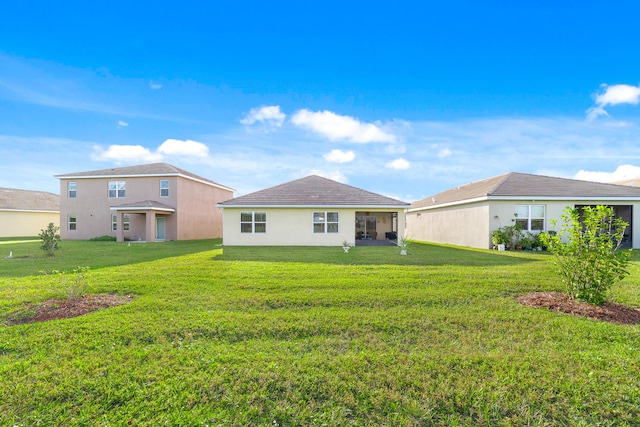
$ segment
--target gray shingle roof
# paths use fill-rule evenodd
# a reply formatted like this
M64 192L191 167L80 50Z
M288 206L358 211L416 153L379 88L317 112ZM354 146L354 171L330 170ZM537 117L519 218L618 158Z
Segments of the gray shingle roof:
M401 201L364 190L315 175L306 177L262 190L219 203L220 207L245 206L332 206L383 207L408 207L410 204Z
M38 211L43 211L56 212L60 210L60 203L58 195L46 192L35 191L5 188L0 188L0 209L11 210Z
M151 200L144 200L146 201L141 201L124 204L112 206L111 207L112 210L134 210L138 209L143 210L164 210L175 211L175 208L159 202Z
M636 198L640 200L640 188L636 188L627 186L586 181L537 175L513 172L459 186L415 202L411 204L411 210L481 198L496 198L507 197L567 199L611 198Z
M212 184L216 186L231 190L233 189L218 183L167 163L153 163L151 164L137 165L80 172L57 175L54 177L59 179L76 178L89 178L112 177L129 177L150 175L153 176L176 176L180 175L197 180Z

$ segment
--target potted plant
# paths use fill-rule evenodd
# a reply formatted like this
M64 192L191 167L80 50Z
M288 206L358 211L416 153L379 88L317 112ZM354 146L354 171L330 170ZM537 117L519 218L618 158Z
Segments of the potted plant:
M409 244L409 243L406 238L402 237L401 239L400 237L398 244L400 248L400 255L407 255L407 251Z
M344 251L344 253L348 253L351 246L349 244L345 238L342 243L342 247Z
M506 249L506 245L510 242L510 238L506 231L502 229L497 229L492 232L492 242L495 247L500 251L504 251Z

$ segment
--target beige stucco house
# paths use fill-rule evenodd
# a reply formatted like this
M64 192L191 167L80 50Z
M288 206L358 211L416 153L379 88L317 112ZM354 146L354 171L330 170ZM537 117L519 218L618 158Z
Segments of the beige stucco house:
M60 181L60 219L62 239L86 239L106 235L115 236L117 240L154 241L217 238L222 236L222 215L215 204L233 197L233 189L166 163L148 164L65 174L56 176Z
M318 176L313 175L232 199L218 204L223 209L224 225L223 242L225 246L341 246L345 240L350 246L359 245L372 245L397 244L398 232L404 231L405 221L405 210L409 207L407 203Z
M640 223L640 188L626 186L511 172L483 180L459 186L413 203L408 211L406 235L408 239L481 248L492 248L491 235L493 230L519 222L524 230L534 234L551 229L551 219L555 219L560 223L561 216L566 207L605 205L612 206L617 215L630 224L625 235L625 246L640 248L640 228L634 225Z
M5 188L0 188L0 237L32 237L36 236L51 223L59 227L59 220L60 204L58 195L46 192Z

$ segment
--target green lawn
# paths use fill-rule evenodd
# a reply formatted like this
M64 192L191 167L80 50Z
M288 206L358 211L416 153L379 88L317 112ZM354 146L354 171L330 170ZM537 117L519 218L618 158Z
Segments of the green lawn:
M131 304L71 319L19 326L0 325L0 425L273 426L463 426L559 425L578 426L640 426L640 326L619 326L521 306L514 298L530 291L561 290L549 256L544 253L483 251L413 243L407 256L400 256L396 247L354 247L347 255L339 248L219 248L216 241L133 244L106 242L65 242L52 259L39 254L38 243L16 243L0 247L14 252L12 261L0 256L0 319L27 302L41 301L55 293L52 278L37 272L91 266L86 282L93 292L113 292L137 296ZM634 259L631 275L610 294L615 301L640 307L639 264Z

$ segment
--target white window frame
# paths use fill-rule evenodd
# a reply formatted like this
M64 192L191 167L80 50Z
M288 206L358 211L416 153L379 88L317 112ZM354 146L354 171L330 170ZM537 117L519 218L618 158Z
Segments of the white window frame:
M130 215L128 214L123 214L123 230L127 232L130 228ZM112 214L112 231L117 231L117 214Z
M316 211L312 213L313 231L314 234L334 234L339 232L339 212L335 211ZM329 220L329 217L335 215L335 220Z
M77 229L77 215L73 214L69 214L67 217L67 226L69 231L76 231Z
M108 198L122 198L126 197L126 181L108 181Z
M266 229L267 219L266 212L258 211L241 211L240 214L240 228L241 233L246 234L261 234L266 233ZM248 215L251 218L247 218ZM248 224L251 227L247 227Z
M72 199L77 197L77 184L75 181L71 181L69 182L68 183L68 198Z
M531 205L515 205L515 211L516 223L523 224L522 230L530 232L543 232L546 228L546 206L542 204L533 204ZM532 216L533 208L542 208L542 216ZM532 221L538 221L542 220L542 227L534 229L532 227ZM527 215L521 215L517 212L525 209L526 207ZM524 225L526 223L526 228Z
M160 197L169 197L170 193L170 187L169 180L161 180L159 181L160 189ZM163 194L163 191L166 191L166 194ZM163 183L167 184L165 185L167 186L163 186Z

